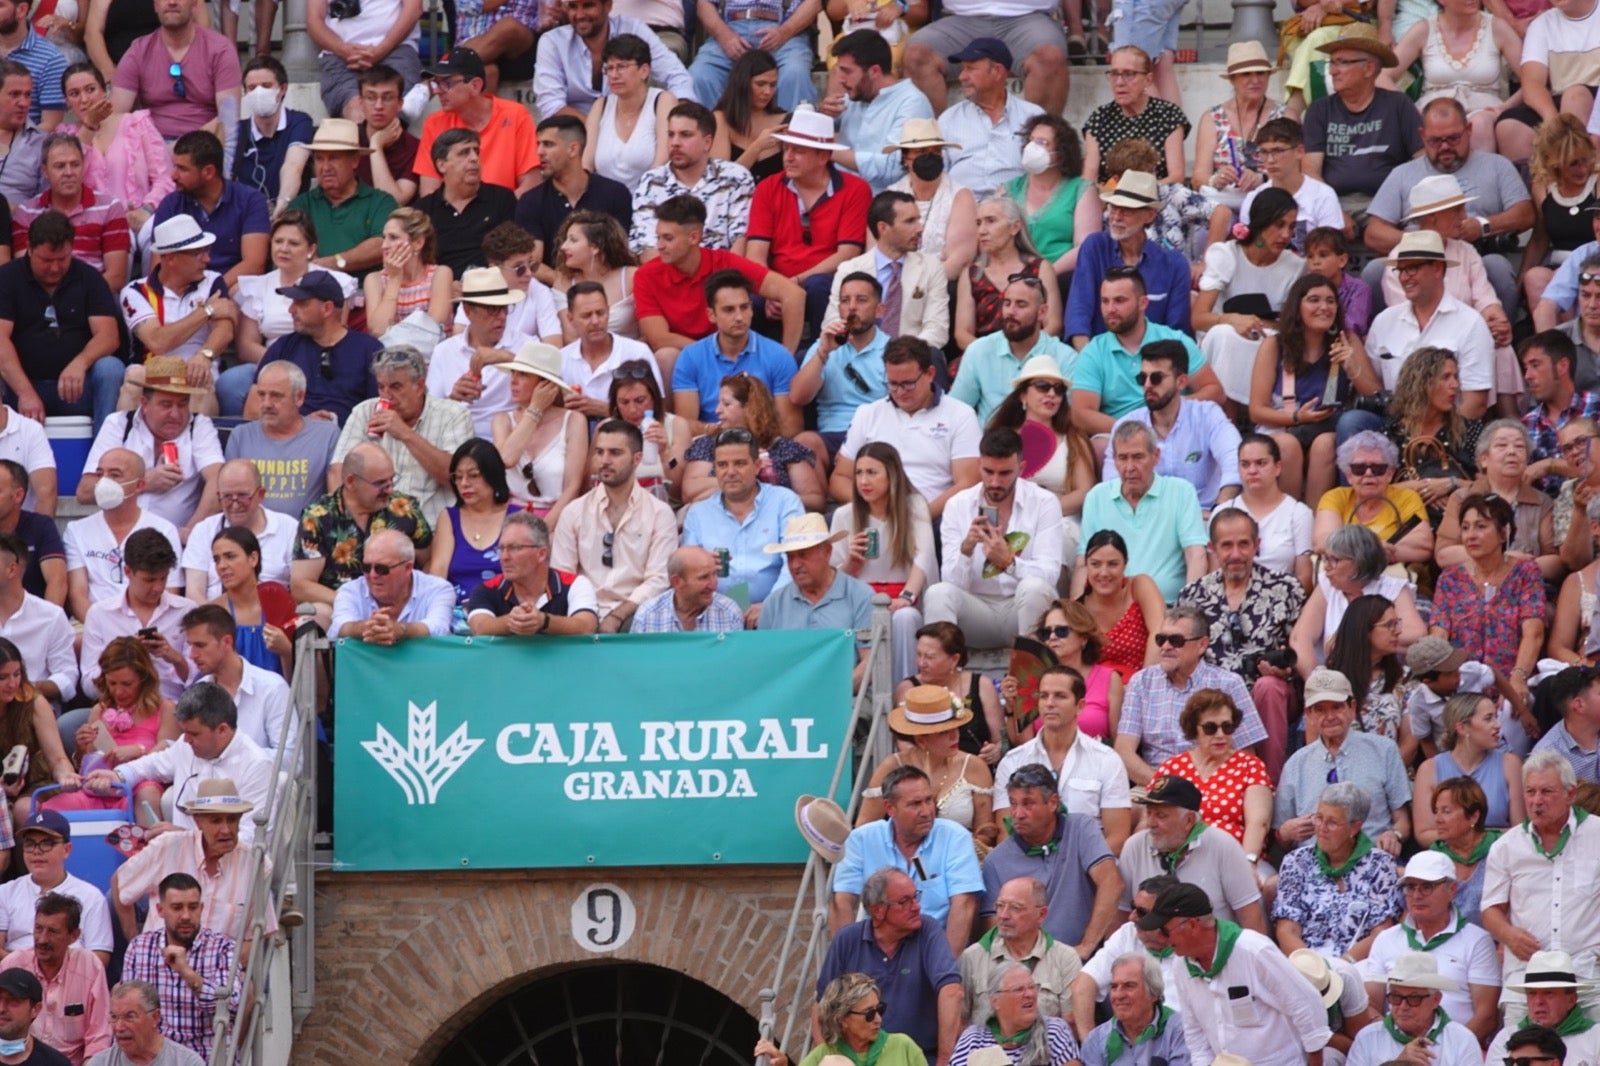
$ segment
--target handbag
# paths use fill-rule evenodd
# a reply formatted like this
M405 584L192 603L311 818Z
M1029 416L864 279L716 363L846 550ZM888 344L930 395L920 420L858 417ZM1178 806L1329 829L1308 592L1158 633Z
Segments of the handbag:
M1412 481L1445 478L1469 480L1466 471L1438 438L1432 436L1416 437L1407 442L1402 452L1399 474L1399 481Z

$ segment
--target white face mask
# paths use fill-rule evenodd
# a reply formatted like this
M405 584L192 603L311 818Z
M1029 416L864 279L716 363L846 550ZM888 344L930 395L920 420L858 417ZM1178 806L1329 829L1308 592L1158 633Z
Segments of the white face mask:
M1036 141L1029 141L1023 148L1021 155L1021 164L1024 171L1031 175L1036 175L1048 170L1052 163L1052 152Z
M263 118L274 114L278 107L278 92L269 86L258 86L243 94L242 109L245 116L252 118Z
M103 476L94 485L94 498L98 507L103 510L113 509L124 503L127 498L126 493L121 483L110 477Z

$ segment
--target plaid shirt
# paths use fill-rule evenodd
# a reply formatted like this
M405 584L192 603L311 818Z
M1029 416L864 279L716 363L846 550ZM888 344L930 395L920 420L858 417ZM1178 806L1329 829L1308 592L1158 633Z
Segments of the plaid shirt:
M1529 458L1530 463L1549 458L1559 458L1556 433L1574 417L1600 418L1600 393L1575 389L1570 402L1553 422L1545 417L1545 404L1537 404L1522 416L1522 421L1529 434L1531 447ZM1564 479L1557 475L1547 475L1534 482L1541 491L1552 497L1559 493Z
M202 927L188 950L188 964L203 978L200 992L193 991L162 956L169 942L165 928L139 934L129 942L122 972L122 980L144 980L155 984L159 995L162 1035L192 1050L209 1062L211 1053L214 1016L237 950L232 939ZM237 1012L241 989L236 985L228 991L228 1010Z
M631 633L679 633L684 632L674 606L674 591L670 589L641 605L635 612L630 629ZM743 630L743 614L735 601L720 593L716 593L710 606L697 617L695 632L721 632Z

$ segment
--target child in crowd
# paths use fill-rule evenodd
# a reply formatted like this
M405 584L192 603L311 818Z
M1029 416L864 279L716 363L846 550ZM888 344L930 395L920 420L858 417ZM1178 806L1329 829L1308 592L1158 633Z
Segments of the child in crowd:
M1319 226L1306 233L1304 241L1304 254L1307 272L1320 274L1336 281L1346 329L1365 339L1372 321L1371 290L1360 278L1346 273L1350 257L1344 233L1340 229L1329 226Z
M1246 196L1239 209L1240 219L1248 219L1252 203L1263 187L1279 188L1293 195L1298 209L1297 222L1291 246L1297 253L1305 254L1305 238L1311 230L1321 227L1342 228L1343 212L1336 193L1326 183L1303 173L1304 144L1302 124L1291 118L1284 117L1268 121L1258 132L1256 141L1262 173L1268 178L1268 185L1257 187Z

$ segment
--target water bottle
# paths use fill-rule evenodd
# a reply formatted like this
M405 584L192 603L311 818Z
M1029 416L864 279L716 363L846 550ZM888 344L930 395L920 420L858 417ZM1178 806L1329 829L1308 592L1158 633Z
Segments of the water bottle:
M648 469L658 469L660 465L660 454L658 445L646 437L643 444L642 465ZM653 410L646 410L640 427L642 433L648 434L649 429L657 423Z

